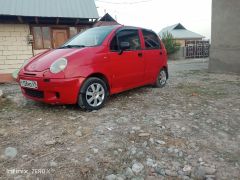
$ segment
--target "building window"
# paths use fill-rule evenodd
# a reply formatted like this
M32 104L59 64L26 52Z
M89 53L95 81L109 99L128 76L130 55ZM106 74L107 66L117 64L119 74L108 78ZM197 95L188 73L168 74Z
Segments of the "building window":
M32 30L34 38L34 49L48 49L52 47L51 39L50 28L48 27L33 27Z

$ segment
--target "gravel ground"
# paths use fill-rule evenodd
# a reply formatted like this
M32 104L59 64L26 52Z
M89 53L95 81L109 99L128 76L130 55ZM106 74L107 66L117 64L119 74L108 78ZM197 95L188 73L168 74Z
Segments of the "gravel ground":
M240 77L235 75L211 74L207 72L207 60L188 60L184 61L169 62L170 78L166 87L162 89L153 88L149 86L135 89L111 97L104 108L98 111L88 112L82 111L76 106L55 106L31 101L23 98L16 84L1 84L0 88L3 92L3 96L0 100L0 179L96 179L119 180L130 179L134 180L149 179L209 179L239 179L240 173Z

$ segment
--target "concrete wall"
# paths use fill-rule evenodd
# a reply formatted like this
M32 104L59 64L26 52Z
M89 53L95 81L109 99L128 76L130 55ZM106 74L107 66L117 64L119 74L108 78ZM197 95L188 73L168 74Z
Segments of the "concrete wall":
M33 56L32 51L32 45L29 45L27 41L27 36L30 34L29 25L25 24L0 24L0 75L2 74L6 74L14 72L17 69L23 64L23 62Z
M210 52L210 57L209 70L212 72L225 72L236 73L240 74L240 17L240 0L213 0L212 3L212 42Z

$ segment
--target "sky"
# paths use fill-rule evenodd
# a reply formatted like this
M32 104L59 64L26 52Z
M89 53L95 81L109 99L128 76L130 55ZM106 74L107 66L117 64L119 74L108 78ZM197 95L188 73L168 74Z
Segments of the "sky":
M211 12L212 0L95 0L96 5L100 16L101 17L107 12L121 24L134 26L146 28L151 29L158 33L163 28L175 24L180 23L187 29L205 36L207 39L211 39Z

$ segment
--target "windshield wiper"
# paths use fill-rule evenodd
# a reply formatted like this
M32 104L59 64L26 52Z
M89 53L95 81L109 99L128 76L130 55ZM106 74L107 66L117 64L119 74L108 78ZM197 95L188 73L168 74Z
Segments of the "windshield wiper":
M82 48L87 46L84 45L65 45L67 46L62 46L57 49L71 48Z

